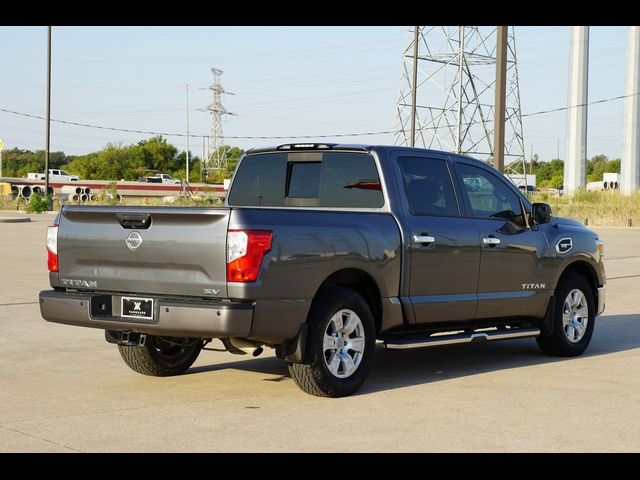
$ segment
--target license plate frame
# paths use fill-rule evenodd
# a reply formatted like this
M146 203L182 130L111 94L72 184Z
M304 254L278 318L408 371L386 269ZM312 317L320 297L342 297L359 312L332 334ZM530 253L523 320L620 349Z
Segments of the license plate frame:
M132 297L122 296L120 301L121 313L121 317L145 321L154 321L154 299L146 297Z

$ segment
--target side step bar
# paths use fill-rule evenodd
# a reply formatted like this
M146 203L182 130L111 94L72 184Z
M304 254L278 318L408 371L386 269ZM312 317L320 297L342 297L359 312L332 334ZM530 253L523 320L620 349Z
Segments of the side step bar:
M441 335L424 338L394 339L388 339L384 341L384 349L407 349L447 345L471 343L480 343L490 341L532 337L537 337L540 333L540 328L517 328L513 329L508 329L455 334L449 335Z

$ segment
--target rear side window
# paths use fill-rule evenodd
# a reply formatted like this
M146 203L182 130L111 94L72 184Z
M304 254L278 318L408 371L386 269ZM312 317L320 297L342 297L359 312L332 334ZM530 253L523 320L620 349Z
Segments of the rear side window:
M250 155L243 159L234 179L233 186L229 194L229 204L240 206L282 206L284 201L284 190L286 179L286 153L270 153L270 154Z
M329 153L324 155L320 191L320 206L329 207L382 207L384 203L381 185L373 157L369 154L349 153Z
M427 215L458 216L459 212L451 178L445 160L416 157L400 157L398 160L401 170L406 193L411 212L416 215Z
M309 151L305 152L274 153L249 155L240 164L229 195L229 204L233 206L285 206L363 208L377 208L385 205L379 177L373 157L367 153Z

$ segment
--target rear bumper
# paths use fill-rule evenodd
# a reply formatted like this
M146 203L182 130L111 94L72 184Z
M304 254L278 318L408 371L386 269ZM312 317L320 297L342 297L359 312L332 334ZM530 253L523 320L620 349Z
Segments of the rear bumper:
M154 335L164 335L199 338L246 337L251 330L254 306L251 302L221 303L208 302L190 303L168 299L156 298L154 322L140 322L117 316L92 316L91 303L94 296L104 298L104 295L88 293L71 293L48 290L40 292L39 299L41 315L45 320L56 323L119 331L130 331Z
M606 304L606 285L604 285L598 288L598 300L597 315L599 315L604 312Z

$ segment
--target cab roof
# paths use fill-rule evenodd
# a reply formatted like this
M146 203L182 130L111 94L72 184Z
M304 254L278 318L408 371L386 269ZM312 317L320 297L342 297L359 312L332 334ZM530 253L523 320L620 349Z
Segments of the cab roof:
M360 144L319 143L315 142L299 142L274 146L253 148L246 151L247 155L259 153L287 152L296 151L360 151L367 152L373 150L388 152L392 150L402 150L408 152L414 152L423 154L427 152L448 155L454 155L457 157L463 157L483 164L484 162L469 156L438 150L396 145Z

